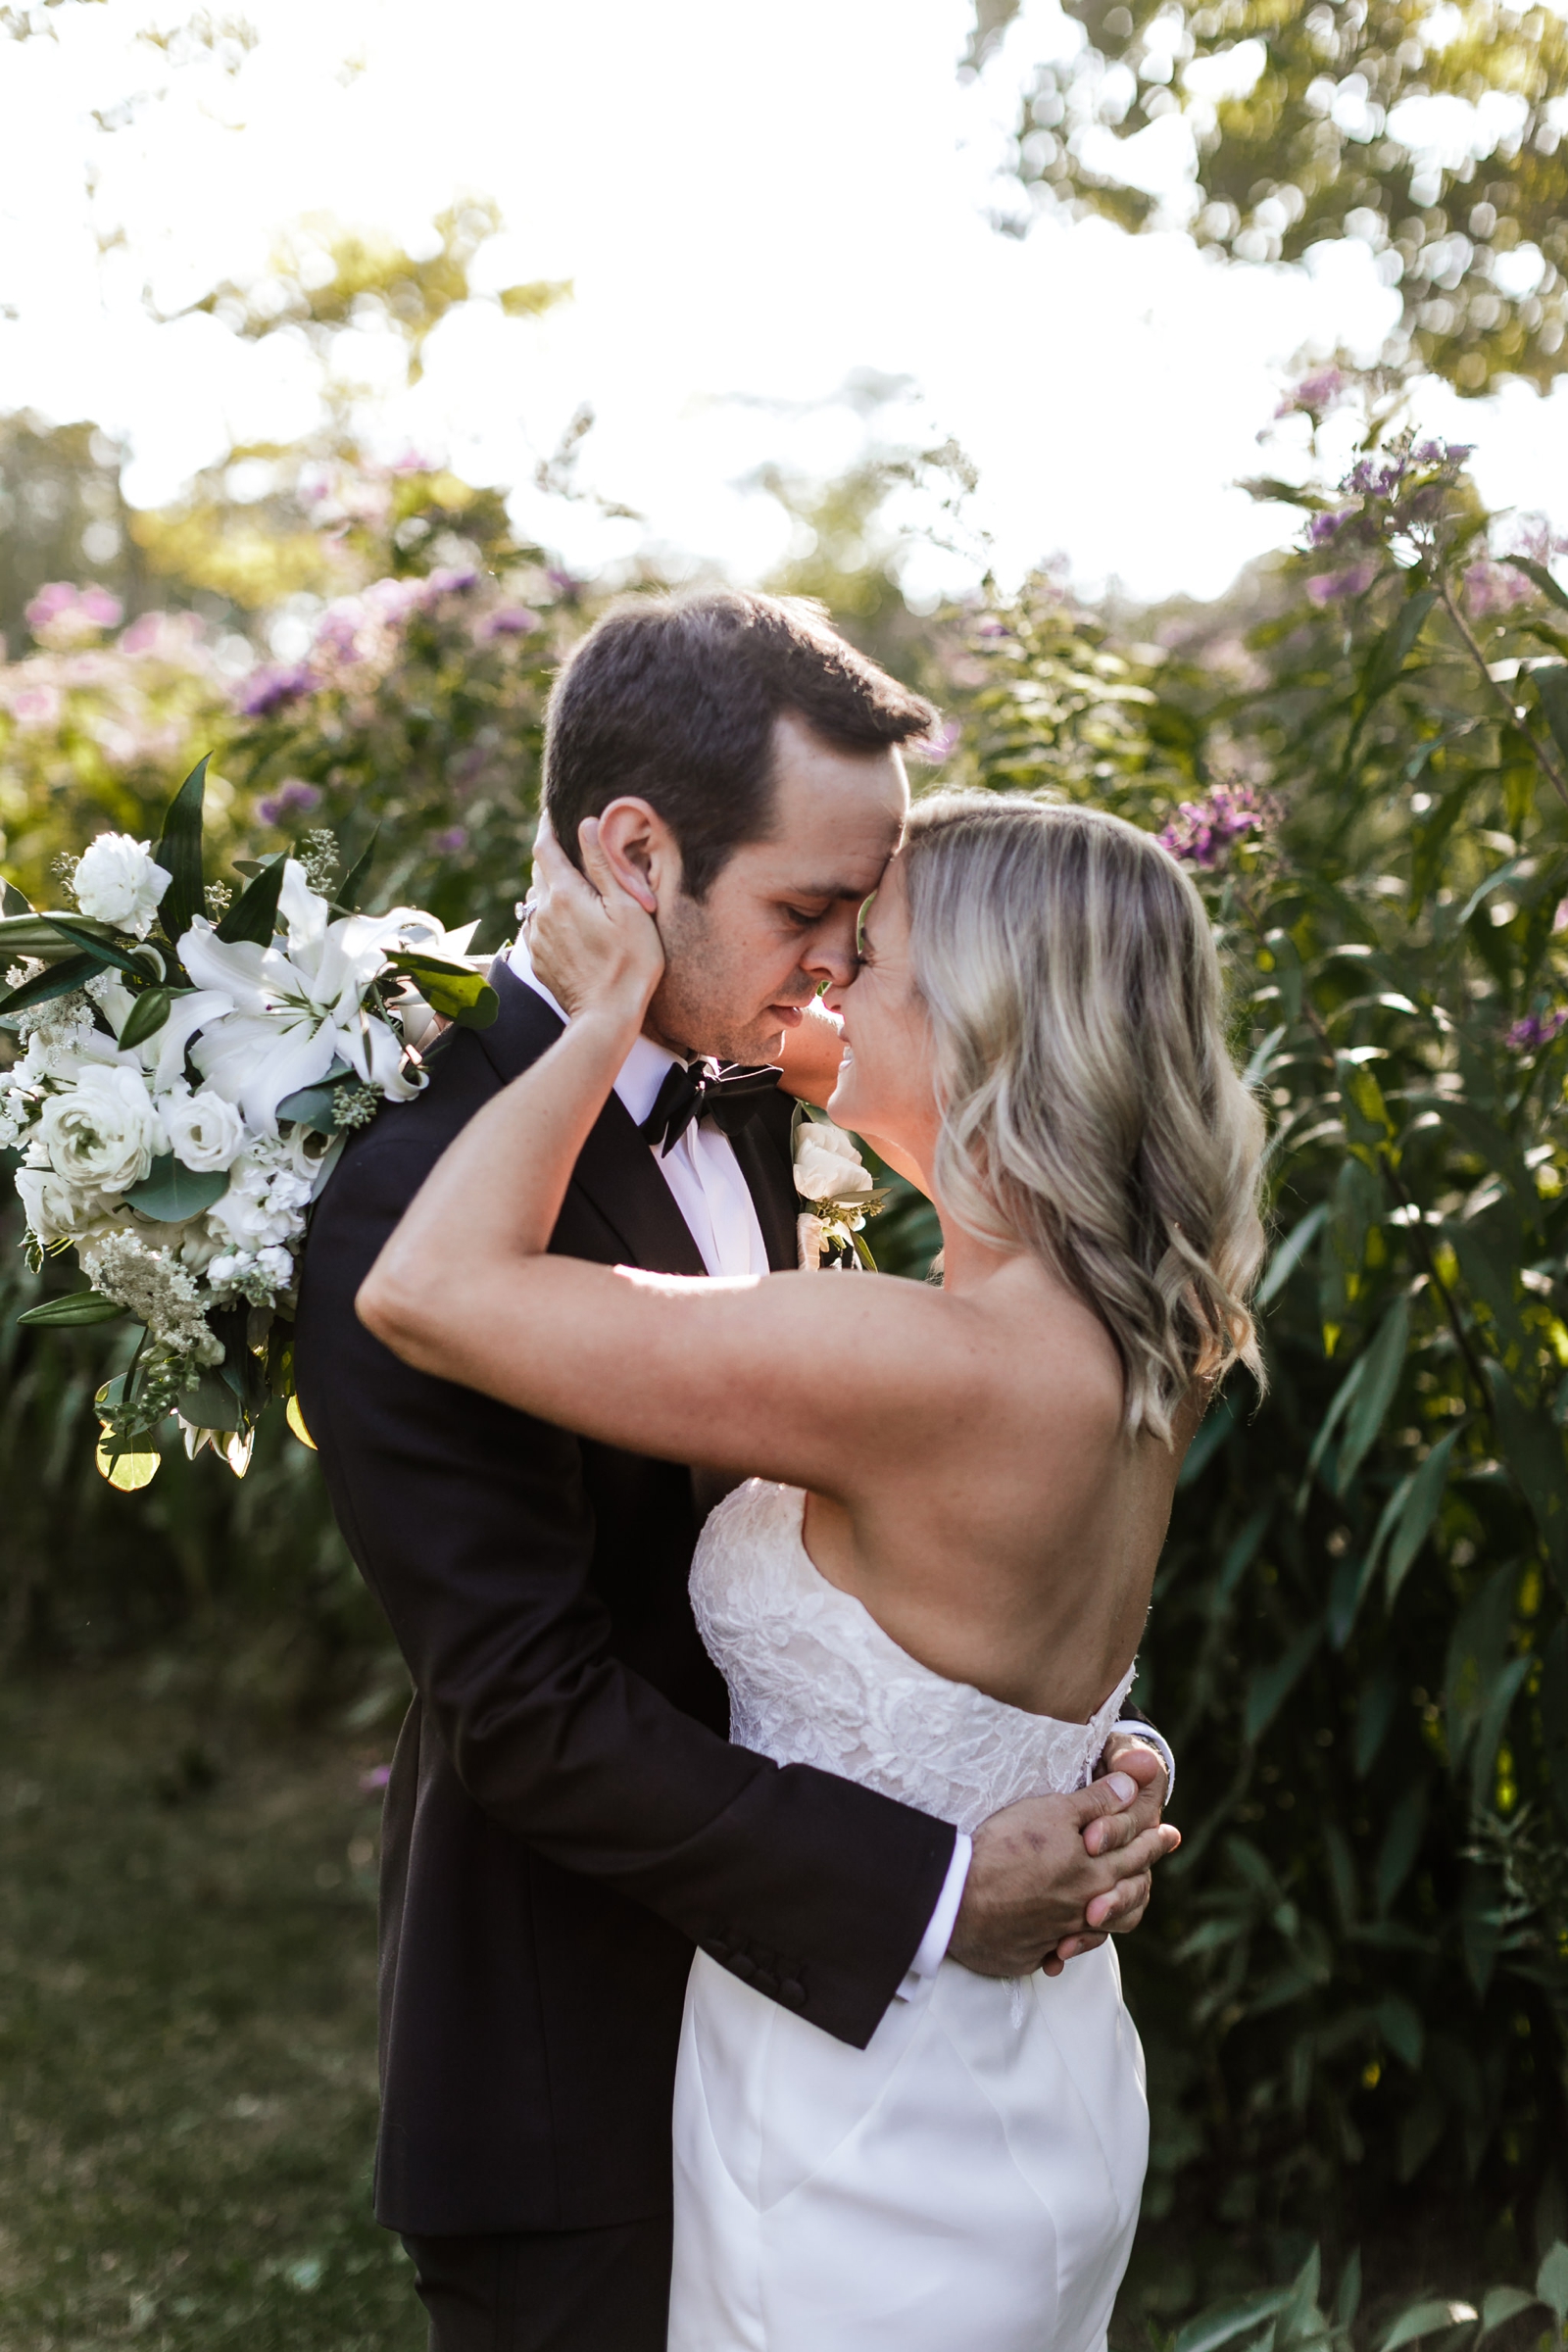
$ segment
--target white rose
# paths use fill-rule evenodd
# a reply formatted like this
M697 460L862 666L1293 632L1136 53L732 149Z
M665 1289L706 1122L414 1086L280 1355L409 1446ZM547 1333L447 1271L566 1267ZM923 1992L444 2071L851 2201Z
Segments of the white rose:
M83 914L145 940L172 875L153 860L149 843L139 843L127 834L100 834L79 858L74 878L77 905Z
M244 1119L235 1105L206 1087L196 1093L166 1098L161 1106L172 1152L184 1166L195 1172L227 1171L243 1148L246 1134Z
M124 1192L147 1177L154 1157L167 1149L167 1140L140 1072L130 1067L93 1063L82 1065L71 1089L48 1097L35 1132L55 1171L79 1186L110 1194Z
M75 1240L83 1225L83 1205L74 1189L51 1169L24 1165L16 1174L16 1189L24 1204L28 1230L40 1246L47 1248L63 1240Z
M851 1146L848 1154L816 1139L821 1132L814 1124L809 1129L803 1129L798 1141L795 1167L797 1191L807 1200L837 1200L868 1194L873 1190L873 1177Z

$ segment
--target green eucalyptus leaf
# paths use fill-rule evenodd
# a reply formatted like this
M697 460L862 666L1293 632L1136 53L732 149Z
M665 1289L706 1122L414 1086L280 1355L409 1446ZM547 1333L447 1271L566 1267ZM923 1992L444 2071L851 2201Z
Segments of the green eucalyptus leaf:
M1171 2352L1219 2352L1219 2348L1234 2341L1283 2310L1292 2297L1288 2286L1251 2293L1234 2302L1224 2304L1187 2324L1177 2335Z
M1255 1671L1250 1683L1244 1712L1243 1735L1249 1744L1254 1744L1277 1715L1283 1703L1311 1663L1321 1643L1325 1630L1321 1622L1313 1622L1298 1634L1281 1657Z
M1260 1308L1268 1305L1280 1293L1321 1229L1329 1212L1328 1202L1319 1202L1301 1218L1276 1250L1255 1294L1255 1305Z
M169 805L156 854L156 862L172 875L158 912L168 939L176 944L190 928L195 917L205 911L203 869L203 811L205 781L211 756L207 754L196 764Z
M1476 2310L1470 2305L1453 2300L1428 2299L1411 2305L1398 2317L1381 2341L1378 2352L1400 2352L1400 2347L1479 2318Z
M1482 2338L1536 2304L1539 2298L1522 2289L1507 2285L1489 2288L1483 2298L1481 2310L1481 2334Z
M155 1158L148 1176L124 1195L126 1201L150 1219L165 1223L182 1222L212 1206L229 1188L229 1174L225 1171L194 1171L185 1167L172 1152Z
M1553 2311L1560 2328L1568 2324L1568 2245L1557 2239L1549 2248L1541 2263L1536 2283L1537 2298Z
M20 1326L46 1329L85 1327L122 1319L127 1310L95 1290L88 1289L50 1298L23 1312L16 1319Z
M202 1365L194 1388L179 1397L178 1409L185 1422L197 1428L233 1432L241 1427L242 1410L239 1398L218 1368Z

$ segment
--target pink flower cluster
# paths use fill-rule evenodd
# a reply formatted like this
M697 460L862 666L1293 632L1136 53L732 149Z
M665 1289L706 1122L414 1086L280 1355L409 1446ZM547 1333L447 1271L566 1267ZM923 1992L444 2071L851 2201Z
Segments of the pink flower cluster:
M447 597L466 594L477 586L480 574L471 567L442 567L425 576L383 577L357 595L342 598L329 605L318 620L309 656L305 662L265 665L243 678L236 692L235 706L242 716L267 718L342 677L343 672L363 665L370 677L383 675L397 656L397 633L415 614L432 612ZM536 615L509 609L509 625L494 634L520 634L538 623Z
M1202 801L1181 803L1177 815L1158 836L1159 844L1177 859L1208 871L1218 866L1233 845L1260 832L1265 818L1251 786L1217 784Z
M87 642L118 626L122 616L122 604L110 592L95 583L81 587L66 582L53 582L43 585L24 608L26 620L37 642L57 651Z

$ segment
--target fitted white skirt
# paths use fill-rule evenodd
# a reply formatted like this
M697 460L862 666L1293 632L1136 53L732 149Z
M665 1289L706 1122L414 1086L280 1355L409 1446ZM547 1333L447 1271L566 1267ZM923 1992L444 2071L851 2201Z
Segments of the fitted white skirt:
M1141 2046L1123 2002L1114 1946L1107 1943L1050 1980L1040 1974L1017 1984L978 1977L951 1962L889 2010L865 2051L853 2050L747 1986L703 1953L695 1957L687 1996L674 2107L675 2211L670 2352L1097 2352L1131 2250L1147 2160L1148 2116Z

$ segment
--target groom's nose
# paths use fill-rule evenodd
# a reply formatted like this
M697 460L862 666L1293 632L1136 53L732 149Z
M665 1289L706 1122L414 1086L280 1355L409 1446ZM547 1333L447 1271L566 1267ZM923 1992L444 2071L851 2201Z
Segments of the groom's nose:
M835 988L844 988L852 980L858 967L856 933L858 905L846 902L813 930L801 956L801 967L819 988L824 983Z

